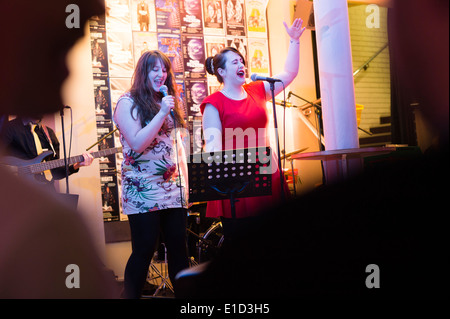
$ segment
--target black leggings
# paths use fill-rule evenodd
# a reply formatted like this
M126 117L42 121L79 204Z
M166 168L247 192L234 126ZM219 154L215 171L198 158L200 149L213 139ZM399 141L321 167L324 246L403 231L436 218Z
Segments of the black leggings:
M167 209L154 212L128 215L131 232L132 248L132 252L125 269L124 280L124 297L129 298L136 299L141 297L142 290L146 280L151 260L153 256L159 237L160 231L162 231L162 237L167 249L169 277L173 285L175 282L175 277L178 272L189 267L186 239L186 227L187 211L183 208L176 208L172 209Z

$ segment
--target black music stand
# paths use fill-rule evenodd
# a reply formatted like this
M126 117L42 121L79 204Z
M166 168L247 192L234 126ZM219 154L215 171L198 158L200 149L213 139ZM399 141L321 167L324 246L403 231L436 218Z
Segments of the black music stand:
M231 211L233 221L236 217L235 204L238 198L272 195L272 186L271 165L276 164L271 162L272 159L270 147L261 147L259 148L236 149L217 152L210 152L194 154L190 156L190 160L188 164L189 180L189 198L190 202L197 202L230 199Z

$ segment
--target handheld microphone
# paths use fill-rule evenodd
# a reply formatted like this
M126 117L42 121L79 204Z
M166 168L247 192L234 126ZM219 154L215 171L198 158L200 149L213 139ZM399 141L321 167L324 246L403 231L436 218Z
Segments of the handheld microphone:
M167 95L168 97L168 87L166 85L162 85L159 90L159 92L163 94L165 98ZM171 108L170 113L171 115L174 120L176 119L175 116L175 115L172 109Z
M159 89L159 92L163 94L165 98L167 95L168 97L168 87L166 85L162 85Z
M254 81L266 81L272 83L278 82L282 82L281 80L273 78L261 76L257 74L252 74L251 76L251 80Z

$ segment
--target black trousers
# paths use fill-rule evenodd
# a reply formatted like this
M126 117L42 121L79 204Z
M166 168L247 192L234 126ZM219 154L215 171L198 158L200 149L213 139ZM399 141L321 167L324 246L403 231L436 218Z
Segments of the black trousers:
M132 252L125 269L124 280L124 298L137 299L141 297L142 290L146 280L149 267L158 242L160 231L162 232L162 239L167 249L168 267L169 277L173 285L175 284L175 277L178 272L189 267L186 238L186 230L187 210L183 208L172 208L148 213L128 215L129 223L131 232L132 248Z

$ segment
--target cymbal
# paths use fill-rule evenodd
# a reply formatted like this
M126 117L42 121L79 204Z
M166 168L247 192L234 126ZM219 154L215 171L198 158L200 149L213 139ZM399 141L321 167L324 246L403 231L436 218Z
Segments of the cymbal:
M200 205L208 203L205 201L201 202L191 202L188 204L188 208L189 208L195 205Z
M275 100L275 103L276 105L285 106L285 105L284 101ZM286 107L298 107L289 102L286 102Z
M308 149L308 147L300 149L299 149L295 151L288 153L282 156L281 155L281 159L287 158L291 156L302 152Z

